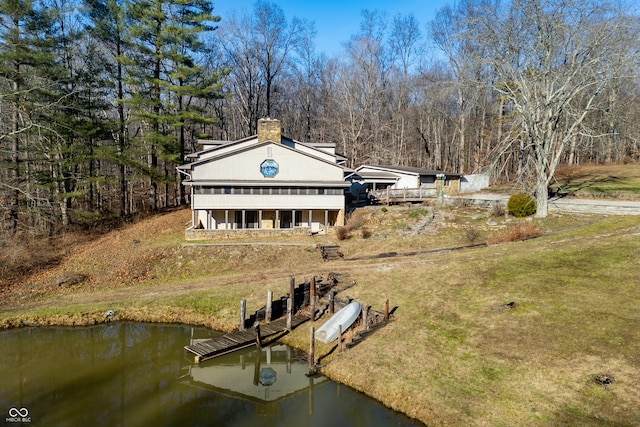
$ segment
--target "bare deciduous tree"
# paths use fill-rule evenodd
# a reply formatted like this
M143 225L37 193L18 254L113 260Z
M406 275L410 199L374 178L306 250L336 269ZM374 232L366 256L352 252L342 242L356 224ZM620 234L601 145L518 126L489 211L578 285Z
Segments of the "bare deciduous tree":
M484 62L496 75L494 89L512 104L515 112L513 125L518 128L530 154L535 177L534 190L538 207L537 216L545 217L548 212L548 187L567 146L581 133L586 118L600 107L601 95L617 80L623 77L624 63L630 58L637 58L636 21L628 17L611 3L599 0L516 0L508 3L496 2L492 4L481 2L477 3L473 21L469 23L475 30L470 35L476 44L483 45Z

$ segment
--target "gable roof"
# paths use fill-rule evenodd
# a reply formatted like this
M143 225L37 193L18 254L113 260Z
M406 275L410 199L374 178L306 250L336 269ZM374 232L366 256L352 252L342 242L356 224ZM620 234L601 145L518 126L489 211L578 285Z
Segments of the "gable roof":
M184 157L187 159L197 159L208 153L214 152L223 148L231 147L234 145L236 145L255 139L257 140L257 135L253 135L251 136L232 141L212 140L210 141L211 143L209 147L203 150L188 154ZM207 145L208 140L199 140L199 143L203 145Z
M340 154L327 151L318 147L335 147L335 144L325 143L304 143L282 135L280 143L270 140L259 143L268 142L286 147L302 154L308 154L303 150L297 149L296 146L303 147L311 151L318 152L318 156L309 155L311 156L323 161L322 157L332 156L336 161L330 163L340 164L346 162L346 157ZM240 145L252 140L256 140L256 144L252 144L251 147L258 146L258 135L254 135L233 141L211 141L212 145L203 150L186 155L184 158L192 161L187 164L178 166L179 169L189 169L183 166L199 164L203 161L202 157L209 154L228 149L236 145ZM208 156L206 159L217 157L220 158L223 156L214 156ZM232 152L242 152L243 148ZM206 145L205 139L202 143Z
M177 168L181 170L189 170L193 167L224 158L239 154L243 152L252 150L256 148L268 145L276 145L285 149L295 152L300 155L306 156L333 166L342 169L344 168L342 166L334 162L332 162L320 157L312 155L306 152L292 148L284 144L280 144L272 141L263 141L231 151L226 151L218 155L213 155L193 162L178 166Z
M386 172L408 174L418 176L433 176L439 174L444 174L449 177L460 177L462 174L436 170L432 170L414 167L404 166L373 165L362 165L356 168L355 172L361 175L360 171L363 169L371 169L378 170L382 172Z
M344 178L346 179L351 179L359 177L366 181L370 182L385 183L395 183L401 178L391 173L382 171L354 171Z

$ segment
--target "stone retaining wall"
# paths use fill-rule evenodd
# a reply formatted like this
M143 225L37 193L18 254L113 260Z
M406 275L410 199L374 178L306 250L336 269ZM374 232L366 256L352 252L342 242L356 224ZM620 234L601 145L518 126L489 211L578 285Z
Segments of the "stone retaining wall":
M306 227L298 227L291 229L245 229L223 230L206 230L189 228L185 230L185 240L191 241L195 240L228 239L243 237L259 237L280 236L303 235L310 235L311 233L310 229Z

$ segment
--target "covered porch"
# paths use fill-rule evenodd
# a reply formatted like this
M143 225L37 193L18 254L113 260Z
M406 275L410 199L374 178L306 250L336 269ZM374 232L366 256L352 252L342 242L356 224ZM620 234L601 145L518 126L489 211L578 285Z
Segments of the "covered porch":
M317 232L326 231L330 228L344 223L344 210L326 209L322 210L318 209L200 209L193 211L192 229L197 230L281 230L304 229L309 232Z

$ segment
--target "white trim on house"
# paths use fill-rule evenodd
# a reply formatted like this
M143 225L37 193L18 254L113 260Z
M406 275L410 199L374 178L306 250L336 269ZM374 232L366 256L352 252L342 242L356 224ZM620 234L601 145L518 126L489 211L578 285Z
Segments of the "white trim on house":
M344 190L351 185L344 180L344 157L335 154L335 145L303 143L277 135L279 122L267 119L268 132L276 131L275 141L264 137L272 138L272 132L226 143L214 142L202 144L207 148L186 158L193 161L177 168L186 178L182 184L190 188L192 215L192 229L215 230L259 229L263 230L284 229L306 229L312 232L326 230L333 225L343 225L345 205Z
M418 198L434 196L439 188L438 175L447 176L443 183L444 188L449 187L450 180L458 180L461 174L412 167L398 166L361 165L345 178L352 183L350 193L354 200L368 200L371 196L378 195L383 190L394 192L412 190L417 190Z
M323 152L316 150L309 150L310 147L300 144L297 148L293 148L281 143L276 143L271 141L257 142L257 138L250 140L243 140L241 144L233 150L230 149L236 143L227 144L216 149L210 149L203 155L199 156L199 158L191 163L184 165L178 166L178 169L185 170L193 169L193 167L206 163L227 157L236 156L241 153L250 150L254 150L259 147L276 146L310 157L334 166L339 166L335 160L335 156L332 157Z

